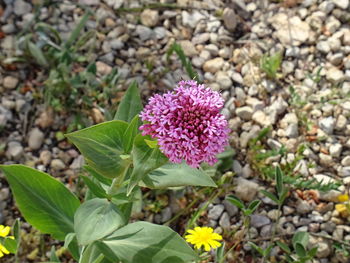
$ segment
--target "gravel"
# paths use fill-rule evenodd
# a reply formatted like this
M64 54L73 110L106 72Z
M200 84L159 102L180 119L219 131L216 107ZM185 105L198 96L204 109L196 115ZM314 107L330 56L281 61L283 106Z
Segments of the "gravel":
M231 129L230 143L236 152L231 170L235 173L227 194L234 194L247 204L256 198L263 201L252 217L250 232L254 238L265 237L271 234L278 213L275 204L260 194L259 189L271 190L274 186L264 179L255 162L256 153L252 152L250 140L257 137L262 128L270 127L270 132L256 144L265 152L285 146L286 155L271 156L262 162L267 167L293 165L293 171L305 177L314 178L323 183L341 181L340 191L315 192L317 203L308 197L307 191L291 191L283 207L278 230L289 233L301 230L330 235L337 240L350 240L350 234L346 219L333 210L338 196L350 185L350 124L348 120L350 109L350 59L349 0L312 0L275 2L266 0L263 7L256 1L235 0L231 1L177 1L178 5L192 7L176 9L145 9L138 13L128 13L116 16L115 10L121 7L130 8L145 6L144 2L135 1L105 0L104 4L95 0L79 0L95 12L86 25L97 30L95 58L98 77L102 78L116 68L119 74L118 91L124 91L127 84L136 79L144 99L153 92L171 89L179 79L188 77L177 56L173 54L167 61L166 52L174 41L180 44L203 83L215 90L220 91L225 99L225 106L222 112L227 118ZM68 178L75 178L84 164L84 158L67 143L56 138L57 132L62 132L69 122L67 118L42 107L33 97L37 97L38 85L46 80L47 74L19 64L15 71L4 68L0 80L0 157L2 163L24 163L50 173L67 182ZM3 56L11 57L15 54L16 36L33 17L34 6L28 1L16 0L6 2L1 19L1 30L4 34L0 41ZM203 219L222 232L241 229L242 213L221 195L209 208ZM59 4L59 9L51 15L51 9L42 7L40 16L44 21L65 34L69 33L81 16L81 9L71 4ZM334 252L332 241L311 236L308 247L319 246L315 263L338 262L347 262ZM0 178L0 223L10 221L14 216L11 206L11 197L4 179ZM275 79L267 78L260 65L261 56L281 52L282 60ZM174 206L168 206L152 218L159 223L164 223L176 214ZM219 17L215 10L222 10ZM161 1L168 4L176 1ZM303 144L305 149L299 152Z

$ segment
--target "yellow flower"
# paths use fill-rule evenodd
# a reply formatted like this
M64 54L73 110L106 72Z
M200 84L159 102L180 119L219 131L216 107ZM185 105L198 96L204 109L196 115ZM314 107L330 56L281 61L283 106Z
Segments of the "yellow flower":
M0 225L0 237L7 237L10 232L10 227L6 226L6 227L2 225ZM0 258L4 256L4 254L8 254L10 253L4 246L0 244ZM13 238L11 235L10 238Z
M349 200L349 196L347 194L343 194L338 196L338 201L341 202L345 202Z
M221 246L221 243L216 240L222 240L222 236L216 233L214 233L212 228L208 227L195 227L194 230L189 230L187 231L189 234L185 236L186 241L194 245L196 249L200 249L203 245L206 251L210 251L211 248L215 249Z

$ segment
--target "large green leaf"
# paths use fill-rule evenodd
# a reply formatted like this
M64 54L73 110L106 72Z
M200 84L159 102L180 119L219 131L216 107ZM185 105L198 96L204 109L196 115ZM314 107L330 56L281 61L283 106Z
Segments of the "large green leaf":
M74 132L66 135L70 141L72 141L84 156L89 166L102 175L110 178L114 178L121 174L125 168L125 164L119 156L124 153L123 148L123 136L128 126L128 124L122 121L110 121L103 123L91 127Z
M105 199L96 198L87 201L80 206L75 215L74 220L74 228L77 238L79 245L87 245L108 235L118 229L126 223L124 217L116 205L109 201Z
M134 117L140 113L143 108L142 104L139 90L136 82L134 81L128 88L120 103L118 107L118 109L114 118L116 120L120 120L128 122L132 122L131 121Z
M157 189L162 188L184 186L207 186L216 187L215 183L208 174L204 172L200 169L193 168L184 163L179 164L167 163L146 175L142 180L144 185L149 188L153 188Z
M137 222L128 225L114 232L113 234L101 241L102 247L104 247L103 252L106 256L108 258L114 262L118 262L120 260L125 263L134 263L138 262L147 263L185 263L198 259L197 255L179 235L168 227L159 225L152 224L147 222Z
M91 244L85 248L81 257L79 263L110 263L112 262L107 259L105 257L101 252L98 247L94 244Z
M74 230L73 226L74 214L80 203L78 199L60 182L47 174L22 165L8 165L10 166L1 165L0 167L4 172L8 181L19 208L26 221L44 233L51 234L55 239L64 240L66 235Z
M139 134L135 138L132 152L132 156L134 168L130 177L130 182L128 186L127 194L129 195L134 187L150 172L154 170L168 162L168 158L162 153L160 151L158 147L150 148L145 140L150 140L150 137Z
M139 122L139 117L137 116L135 116L130 123L124 135L124 152L129 154L132 148L135 137L136 136L138 132Z

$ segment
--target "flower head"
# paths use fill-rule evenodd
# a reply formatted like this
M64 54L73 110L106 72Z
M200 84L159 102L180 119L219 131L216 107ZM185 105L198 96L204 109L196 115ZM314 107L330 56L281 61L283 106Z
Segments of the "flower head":
M217 240L222 240L222 236L216 233L214 233L212 228L208 227L195 227L194 230L189 230L187 231L189 234L185 236L186 241L194 245L196 249L200 249L203 246L206 251L210 251L211 248L215 249L221 246L221 243Z
M228 135L229 131L226 119L220 112L223 106L224 101L218 92L214 91L199 84L195 81L180 81L174 91L166 93L162 95L154 95L139 116L146 123L139 128L143 131L143 135L149 135L157 139L161 151L169 158L171 162L180 163L184 160L192 167L198 167L201 162L206 162L212 165L217 161L215 155L223 151L228 142Z
M4 237L3 238L7 237L10 232L10 227L6 226L6 227L2 225L0 225L0 237ZM0 244L0 258L4 256L4 254L8 254L10 253L4 246ZM14 237L9 237L12 238Z
M349 196L346 194L342 194L337 197L339 202L344 202L349 201Z

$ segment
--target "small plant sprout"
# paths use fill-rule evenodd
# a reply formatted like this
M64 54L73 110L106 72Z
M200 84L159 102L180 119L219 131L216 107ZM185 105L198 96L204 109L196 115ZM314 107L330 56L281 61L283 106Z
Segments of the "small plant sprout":
M282 61L282 53L280 52L278 52L270 56L266 55L264 55L261 59L261 63L260 61L261 68L268 78L272 79L276 79L277 77L277 72L280 68Z
M214 232L212 228L208 227L196 227L192 230L186 230L189 234L185 236L186 241L190 243L191 244L193 244L196 249L200 249L203 247L205 251L210 251L211 249L215 249L221 246L222 244L218 241L222 241L222 236Z
M284 243L280 241L276 242L279 247L286 253L284 256L288 263L303 263L310 262L315 256L317 252L317 247L311 248L313 249L308 250L307 247L309 240L309 234L306 232L296 232L293 236L292 240L292 244L293 250L292 250Z

